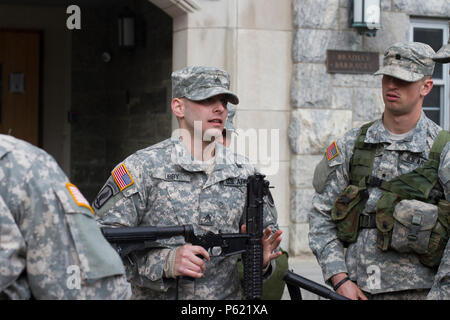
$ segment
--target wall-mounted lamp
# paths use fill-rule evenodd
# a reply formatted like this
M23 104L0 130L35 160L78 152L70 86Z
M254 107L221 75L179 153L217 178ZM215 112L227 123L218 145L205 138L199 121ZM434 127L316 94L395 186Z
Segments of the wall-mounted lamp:
M377 31L381 26L381 0L351 0L350 17L350 26L358 29L359 34L364 34L367 36L375 36Z
M118 38L119 36L118 42L120 47L129 48L134 48L135 44L135 32L136 18L134 14L128 9L126 9L123 14L120 15L118 19Z

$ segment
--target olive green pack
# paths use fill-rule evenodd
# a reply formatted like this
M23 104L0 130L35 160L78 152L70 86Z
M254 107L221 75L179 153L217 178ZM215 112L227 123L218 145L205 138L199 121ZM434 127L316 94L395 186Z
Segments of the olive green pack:
M428 249L426 253L420 252L419 259L426 266L433 267L438 266L449 237L450 229L450 203L444 199L443 193L439 190L438 173L441 152L450 138L450 132L442 130L435 139L427 162L423 165L406 174L400 175L389 181L381 180L371 176L373 169L376 145L364 143L367 131L373 122L363 125L355 143L354 151L350 164L350 184L336 200L331 212L332 218L337 223L337 236L346 245L355 242L362 227L362 213L368 198L367 187L378 187L384 192L376 206L376 226L378 230L377 247L383 251L392 249L391 243L394 225L398 225L397 229L410 228L412 237L418 233L428 231L429 235ZM436 220L432 228L420 225L420 217L415 216L409 221L400 218L394 214L396 206L400 201L413 199L438 206Z

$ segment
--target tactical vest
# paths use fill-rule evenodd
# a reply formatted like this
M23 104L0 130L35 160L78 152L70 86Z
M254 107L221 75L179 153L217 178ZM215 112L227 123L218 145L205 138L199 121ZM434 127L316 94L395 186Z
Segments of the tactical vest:
M350 164L350 184L336 200L331 211L332 220L337 223L337 236L346 245L355 242L362 228L378 228L377 247L383 251L390 249L405 253L412 252L416 253L423 264L429 267L435 267L439 265L450 233L450 204L446 199L437 178L441 152L450 138L450 133L444 130L440 132L434 141L428 159L425 164L406 174L401 175L387 181L372 176L374 158L377 145L364 142L368 128L374 123L372 122L363 125L356 140ZM362 215L362 213L369 197L368 187L376 187L382 190L383 194L377 203L375 214ZM403 203L401 209L406 208L401 212L395 208L403 200L411 200Z

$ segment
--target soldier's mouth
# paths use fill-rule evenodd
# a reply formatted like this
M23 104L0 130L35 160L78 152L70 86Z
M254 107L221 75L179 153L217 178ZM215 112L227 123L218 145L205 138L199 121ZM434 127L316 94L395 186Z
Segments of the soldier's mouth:
M386 96L387 100L391 102L399 100L400 97L398 95L391 93L387 93Z

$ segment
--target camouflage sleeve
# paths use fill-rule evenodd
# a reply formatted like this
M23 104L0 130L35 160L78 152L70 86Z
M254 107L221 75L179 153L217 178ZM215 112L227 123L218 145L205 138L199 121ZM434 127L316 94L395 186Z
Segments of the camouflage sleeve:
M438 271L435 276L433 284L431 289L427 296L427 300L450 300L450 242L447 242L446 248L439 267Z
M25 260L26 245L19 229L12 215L1 196L0 197L0 263L1 267L0 286L0 299L30 299L30 294L29 287L25 277L22 275L26 267L26 258Z
M65 175L51 156L42 152L36 159L25 165L25 159L11 159L10 164L12 168L9 183L21 187L10 190L7 203L17 223L26 245L26 252L21 251L21 256L26 257L26 279L29 285L30 295L36 299L125 299L131 296L130 286L126 281L123 264L117 254L102 236L87 202L76 187L69 183ZM46 177L52 177L50 182Z
M450 142L448 143L447 143L443 150L441 154L440 160L440 164L438 172L440 180L444 189L446 201L450 201Z
M436 273L433 285L426 299L441 300L450 300L450 242L447 242L447 244L437 273ZM445 192L445 197L447 201L450 201L449 191L450 189L450 143L447 143L443 150L441 154L439 170L438 171L439 177Z
M146 185L151 185L150 181L144 181L141 174L142 170L138 161L127 159L124 164L132 178L133 183L125 188L121 189L118 184L113 175L110 176L94 201L93 205L97 218L97 222L102 226L111 226L134 227L139 226L142 216L147 212L150 205L148 202L148 195L151 190L147 190ZM135 251L128 255L123 261L127 270L127 275L129 279L134 285L164 292L174 285L173 279L168 279L164 278L164 266L170 252L173 247L163 245L159 242L155 242L155 247L140 251ZM123 164L118 164L117 168Z
M336 141L336 152L332 149L329 155L325 154L322 160L315 169L313 186L314 185L316 192L312 201L312 210L309 214L309 245L317 260L322 270L324 279L327 283L333 275L343 272L347 272L344 255L344 248L342 243L337 237L337 231L335 223L331 220L331 210L335 200L342 191L347 187L349 180L348 176L349 160L353 151L353 147L357 133L354 129L347 133L343 138Z

